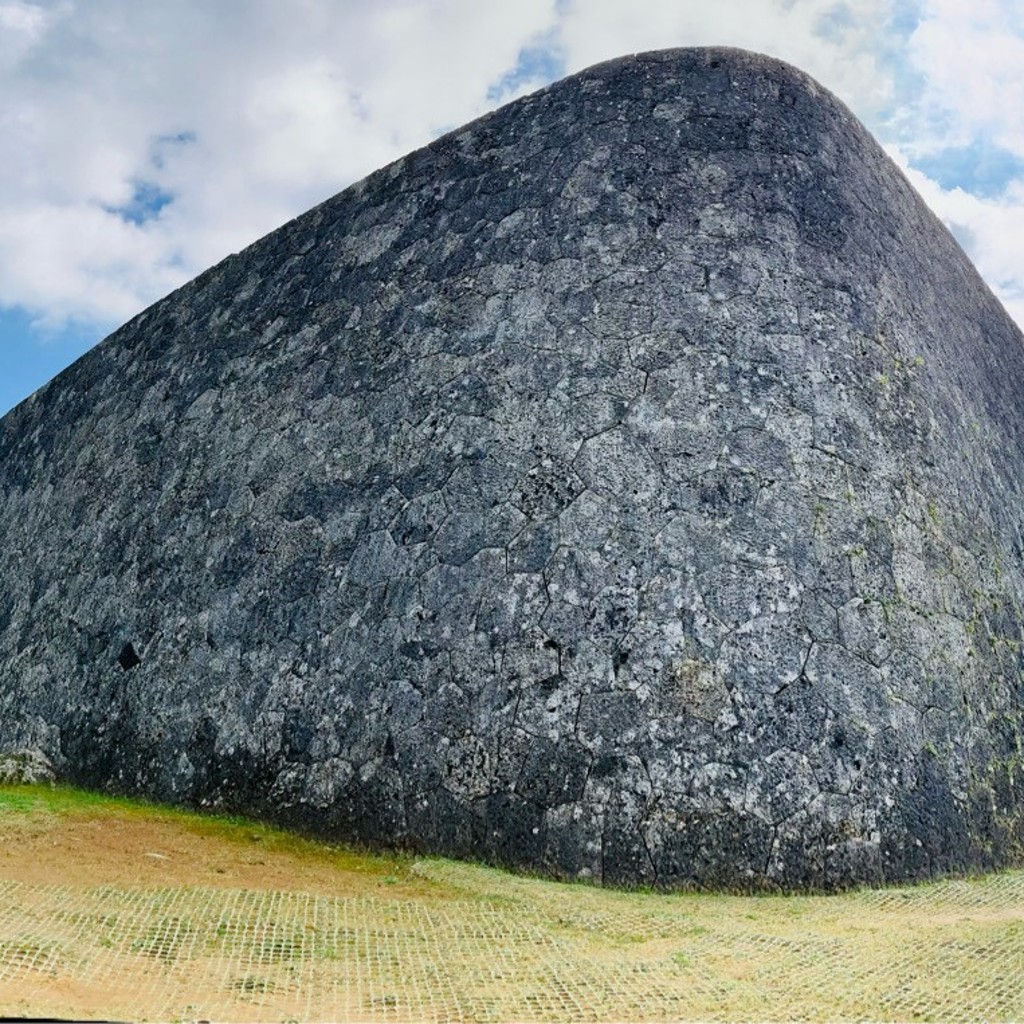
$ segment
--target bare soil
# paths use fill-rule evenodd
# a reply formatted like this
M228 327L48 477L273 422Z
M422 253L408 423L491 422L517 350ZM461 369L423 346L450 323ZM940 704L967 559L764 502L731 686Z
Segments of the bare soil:
M41 809L23 815L0 814L0 877L35 885L59 884L80 887L129 884L142 887L181 886L297 891L334 896L363 894L377 887L386 895L423 894L430 887L409 875L409 859L361 854L287 835L262 826L237 826L156 808L127 809L117 804L101 804L59 814ZM395 880L401 876L406 884L395 888Z

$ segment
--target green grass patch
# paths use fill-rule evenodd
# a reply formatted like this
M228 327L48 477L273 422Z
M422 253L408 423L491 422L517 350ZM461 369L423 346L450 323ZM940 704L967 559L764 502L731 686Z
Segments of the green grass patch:
M40 812L61 815L88 812L105 809L122 813L144 809L142 802L109 796L67 786L40 783L36 784L0 784L0 813L36 813Z
M6 787L0 790L0 815L27 815L43 806L40 800L32 793L28 793Z

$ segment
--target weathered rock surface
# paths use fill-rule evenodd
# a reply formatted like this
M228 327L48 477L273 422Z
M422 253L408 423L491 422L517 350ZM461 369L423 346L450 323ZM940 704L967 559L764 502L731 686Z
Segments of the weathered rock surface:
M337 837L413 847L619 883L825 887L1004 865L1021 857L1023 338L952 240L849 111L798 70L733 50L680 50L608 62L508 106L382 170L224 262L140 315L0 422L0 749L38 748L68 780L171 800L240 809Z
M54 781L56 777L52 765L47 757L38 750L12 750L0 754L0 784L35 784Z

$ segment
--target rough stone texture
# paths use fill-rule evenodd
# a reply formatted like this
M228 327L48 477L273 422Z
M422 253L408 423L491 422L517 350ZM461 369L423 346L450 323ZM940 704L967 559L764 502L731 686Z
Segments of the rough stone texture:
M19 750L0 753L0 784L36 784L44 782L53 782L56 778L53 767L48 758L37 750Z
M598 66L494 113L371 176L155 304L0 422L0 747L41 749L65 779L172 800L244 810L335 837L435 851L618 883L806 887L922 877L1021 859L1022 432L1023 338L952 240L849 111L798 70L730 49L643 54Z

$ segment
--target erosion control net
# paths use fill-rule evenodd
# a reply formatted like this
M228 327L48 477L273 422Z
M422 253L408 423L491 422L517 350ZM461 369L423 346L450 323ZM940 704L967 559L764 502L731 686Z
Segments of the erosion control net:
M1024 873L827 897L738 897L620 893L519 878L476 867L424 860L412 869L426 881L438 882L438 894L412 898L318 896L306 893L199 888L140 889L105 887L81 889L0 881L0 1003L8 1013L67 1015L74 1011L124 1019L487 1021L817 1019L989 1021L1024 1019Z

